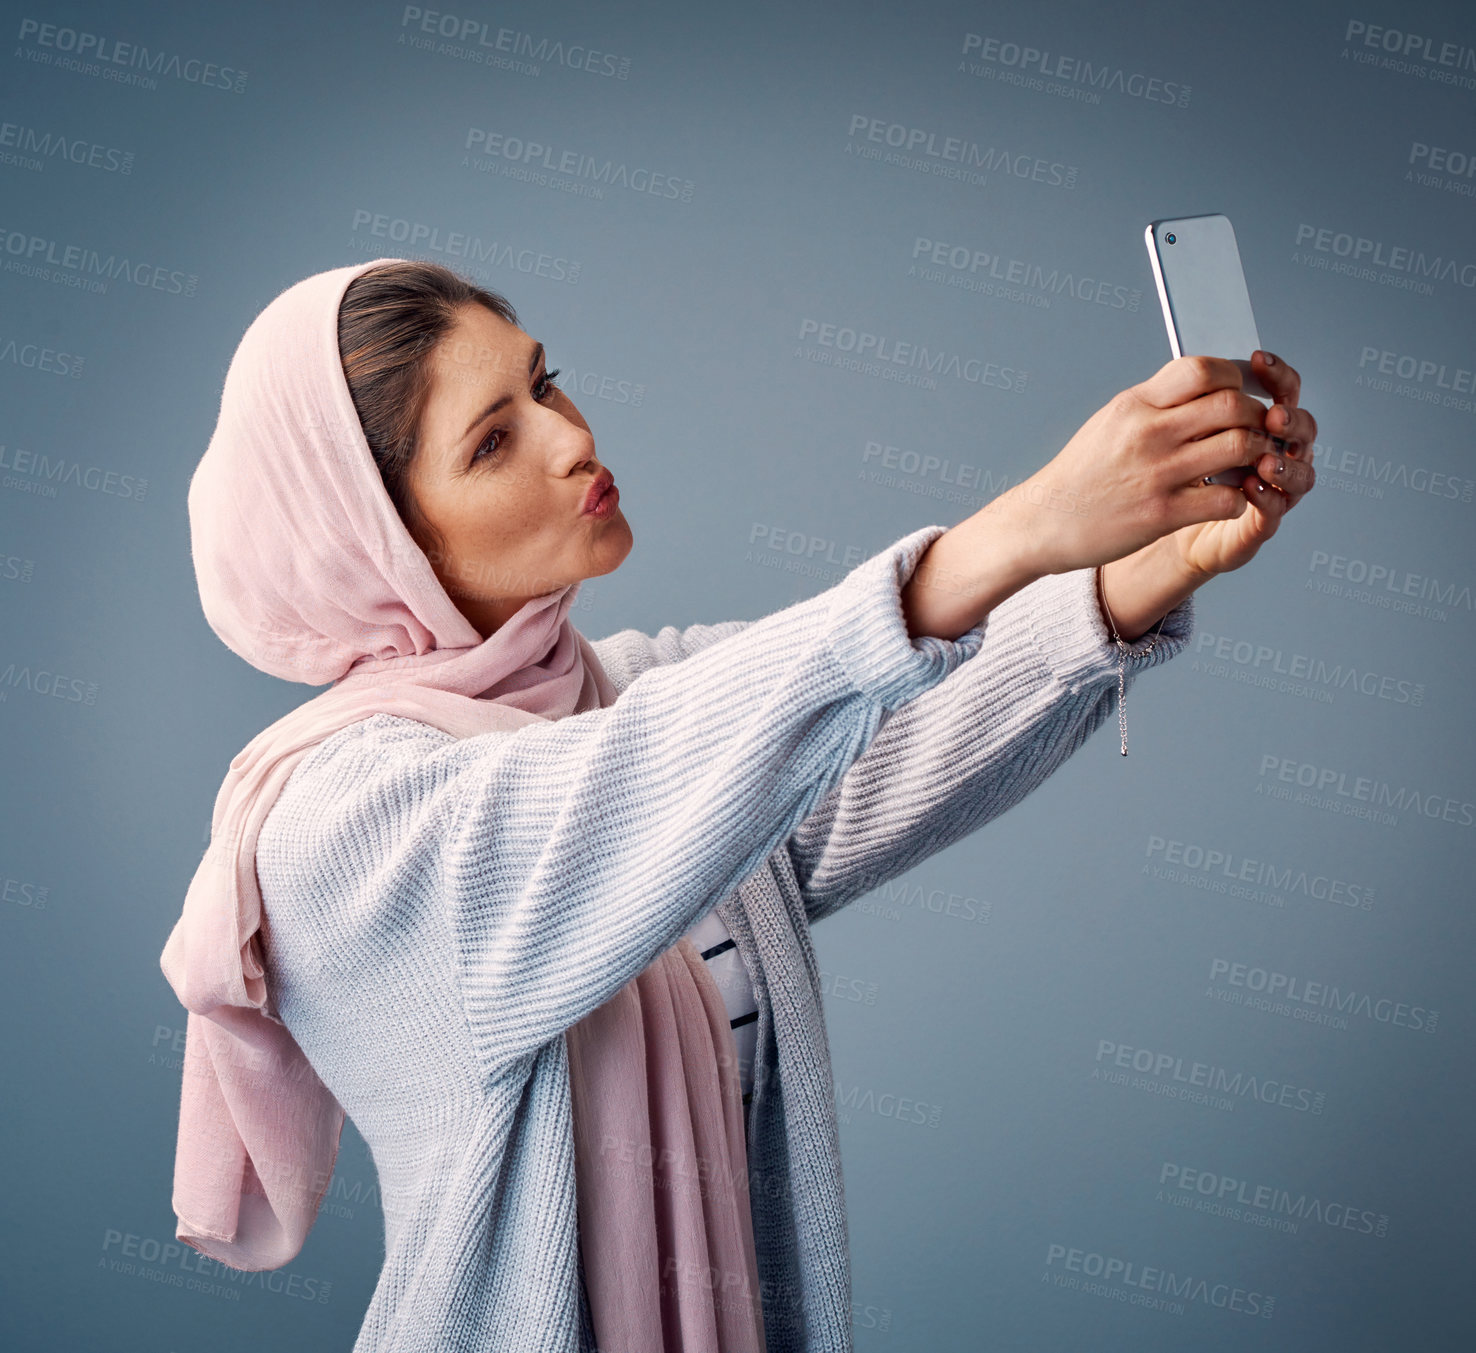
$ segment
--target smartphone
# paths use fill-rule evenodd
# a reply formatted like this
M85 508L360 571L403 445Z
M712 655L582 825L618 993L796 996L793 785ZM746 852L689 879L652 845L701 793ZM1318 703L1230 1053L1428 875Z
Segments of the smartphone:
M1173 356L1206 355L1230 358L1241 371L1243 390L1270 408L1275 396L1263 386L1251 367L1250 356L1260 345L1233 227L1224 214L1206 214L1150 222L1145 237ZM1205 482L1238 485L1250 471L1248 466L1238 466L1206 477Z

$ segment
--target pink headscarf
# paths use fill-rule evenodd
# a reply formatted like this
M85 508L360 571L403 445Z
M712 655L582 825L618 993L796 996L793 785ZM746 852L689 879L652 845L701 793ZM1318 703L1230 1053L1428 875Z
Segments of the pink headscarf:
M579 582L532 599L485 640L452 601L400 519L371 456L343 374L337 339L338 306L351 280L373 266L406 260L380 258L311 275L279 294L247 328L226 375L217 427L188 487L192 551L204 613L215 634L253 666L287 680L332 686L259 733L233 760L214 804L211 839L161 957L162 970L189 1014L173 1194L177 1238L232 1267L252 1271L282 1267L300 1251L333 1173L345 1113L268 1003L260 933L266 922L255 870L256 839L277 794L307 750L341 728L380 711L417 719L462 738L608 706L617 696L594 651L568 619ZM574 1115L580 1240L601 1350L697 1349L707 1353L760 1353L763 1339L734 1046L721 996L685 937L567 1034ZM747 1273L749 1300L716 1302L700 1278L663 1284L660 1274L699 1275ZM598 1143L634 1141L645 1169L615 1172L595 1164ZM723 1162L695 1192L684 1187L694 1159Z

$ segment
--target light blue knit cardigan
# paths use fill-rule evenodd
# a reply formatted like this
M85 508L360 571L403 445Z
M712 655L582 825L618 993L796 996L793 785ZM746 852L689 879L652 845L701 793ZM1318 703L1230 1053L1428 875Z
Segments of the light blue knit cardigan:
M849 1353L852 1343L846 1215L830 1060L810 924L905 872L1019 801L1069 756L1112 709L1118 670L1088 570L1047 577L1016 594L956 641L907 637L899 591L942 525L908 533L824 592L756 621L616 633L593 644L621 696L613 706L510 732L458 740L415 721L380 714L333 734L299 764L265 823L257 850L273 1006L373 1151L385 1210L385 1259L354 1353L592 1352L579 1252L565 1030L615 993L715 905L751 977L759 1005L754 1091L747 1121L751 1197L769 1353ZM1189 602L1170 613L1157 646L1133 665L1153 666L1183 647L1193 621Z

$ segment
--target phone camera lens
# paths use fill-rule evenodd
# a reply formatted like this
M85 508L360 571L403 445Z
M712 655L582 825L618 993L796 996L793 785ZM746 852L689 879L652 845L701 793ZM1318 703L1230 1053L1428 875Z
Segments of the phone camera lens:
M1171 245L1176 242L1176 237L1174 233L1170 232L1165 237L1166 243Z

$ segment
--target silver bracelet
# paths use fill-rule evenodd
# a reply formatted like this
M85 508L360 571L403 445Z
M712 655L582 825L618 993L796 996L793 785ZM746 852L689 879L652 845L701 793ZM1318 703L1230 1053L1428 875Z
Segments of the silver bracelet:
M1129 645L1119 635L1107 604L1102 566L1098 566L1096 573L1098 595L1102 611L1108 622L1112 640L1118 651L1118 717L1121 745L1121 755L1128 755L1125 701L1125 676ZM1145 657L1156 647L1167 612L1156 625L1149 646L1134 656Z

